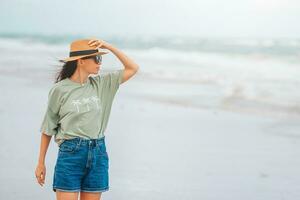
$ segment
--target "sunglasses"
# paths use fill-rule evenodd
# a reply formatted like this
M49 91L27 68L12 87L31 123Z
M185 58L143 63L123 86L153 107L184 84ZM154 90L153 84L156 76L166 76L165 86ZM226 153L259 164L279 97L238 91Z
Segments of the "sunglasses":
M101 55L97 55L93 57L95 62L97 63L95 64L100 64L102 61L102 56Z
M92 58L95 62L96 64L100 64L102 61L102 56L100 55L94 55L96 56L86 57L82 59L87 59Z

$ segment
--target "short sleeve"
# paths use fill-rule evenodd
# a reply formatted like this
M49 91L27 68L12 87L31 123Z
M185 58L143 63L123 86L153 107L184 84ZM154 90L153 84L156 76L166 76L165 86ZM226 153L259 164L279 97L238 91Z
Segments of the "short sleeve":
M49 93L48 95L48 99L47 108L40 128L40 132L50 136L55 135L57 132L58 127L59 115L58 113L60 108L59 97L59 95L57 91L55 91L55 88L52 88Z
M118 69L120 70L115 70L111 72L107 73L104 74L101 78L103 82L104 86L104 90L113 94L115 94L119 87L121 83L124 72L124 69Z

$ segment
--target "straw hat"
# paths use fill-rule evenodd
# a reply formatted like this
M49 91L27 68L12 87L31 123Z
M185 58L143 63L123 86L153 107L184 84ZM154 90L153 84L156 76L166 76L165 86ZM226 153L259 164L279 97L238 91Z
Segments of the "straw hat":
M69 56L70 57L63 59L58 60L62 62L72 61L80 58L85 57L96 55L101 55L109 53L110 52L100 51L99 52L99 48L95 50L95 46L90 46L88 43L88 42L93 39L80 39L82 40L77 40L73 41L70 45L70 49Z

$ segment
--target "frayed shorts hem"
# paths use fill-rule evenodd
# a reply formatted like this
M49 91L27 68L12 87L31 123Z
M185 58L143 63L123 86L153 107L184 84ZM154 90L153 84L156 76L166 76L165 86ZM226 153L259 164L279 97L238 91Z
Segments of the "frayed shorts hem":
M109 188L99 189L95 189L97 190L93 189L94 190L89 189L73 189L61 188L53 187L53 191L56 192L55 190L57 190L67 192L93 192L95 193L100 192L104 192L109 190Z
M104 192L109 190L109 188L97 189L95 190L94 188L93 190L85 188L86 189L81 189L81 192L96 192L94 193L99 192Z
M61 188L53 187L53 191L56 192L56 190L68 192L80 192L80 188L78 189L73 189Z

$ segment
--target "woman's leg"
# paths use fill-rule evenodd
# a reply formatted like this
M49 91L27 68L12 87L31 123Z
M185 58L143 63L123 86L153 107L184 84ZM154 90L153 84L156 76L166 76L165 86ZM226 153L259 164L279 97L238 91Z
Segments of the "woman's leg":
M100 200L101 198L101 196L102 192L81 192L80 195L80 200Z
M79 192L68 192L56 190L56 196L57 200L78 200Z

